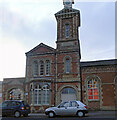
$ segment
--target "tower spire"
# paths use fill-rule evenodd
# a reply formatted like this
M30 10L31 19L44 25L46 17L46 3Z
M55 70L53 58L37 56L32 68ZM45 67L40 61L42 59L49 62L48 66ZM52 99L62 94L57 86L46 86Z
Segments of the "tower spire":
M74 4L74 0L63 0L64 9L65 8L72 8L72 4Z

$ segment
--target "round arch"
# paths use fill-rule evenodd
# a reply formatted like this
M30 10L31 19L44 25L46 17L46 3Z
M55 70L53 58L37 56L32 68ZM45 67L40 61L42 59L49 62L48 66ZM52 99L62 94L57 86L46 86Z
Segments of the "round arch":
M62 89L61 94L61 101L64 102L65 101L76 100L76 92L74 88L70 87L66 87Z
M64 99L64 97L67 97L67 95L66 96L62 95L62 92L65 88L70 88L71 90L74 90L72 92L74 91L74 94L71 94L71 96L74 96L74 100L80 100L80 96L79 96L80 94L79 93L80 91L78 91L78 88L75 85L64 85L62 86L58 89L57 102L58 104L63 101L66 100L66 98ZM67 101L72 100L67 98ZM64 99L64 100L62 100L62 99ZM61 98L63 98L61 99ZM70 97L70 96L69 96ZM71 98L72 98L72 97Z
M7 96L7 99L12 99L19 100L23 100L24 98L24 90L20 87L11 87L13 88L9 88L6 92L7 94L6 98Z

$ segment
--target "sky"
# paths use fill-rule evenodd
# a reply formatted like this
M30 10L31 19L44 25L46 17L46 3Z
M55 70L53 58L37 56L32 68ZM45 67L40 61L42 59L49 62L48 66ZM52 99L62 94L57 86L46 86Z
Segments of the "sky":
M23 77L25 76L26 58L25 53L27 52L36 46L41 43L43 43L50 46L54 48L56 48L57 25L56 20L54 14L64 8L62 0L26 0L0 0L0 57L0 81L2 81L4 77L5 78ZM74 3L73 8L80 10L81 16L81 25L79 29L80 40L81 54L81 61L105 60L110 59L114 59L115 57L115 0L74 0L75 4Z

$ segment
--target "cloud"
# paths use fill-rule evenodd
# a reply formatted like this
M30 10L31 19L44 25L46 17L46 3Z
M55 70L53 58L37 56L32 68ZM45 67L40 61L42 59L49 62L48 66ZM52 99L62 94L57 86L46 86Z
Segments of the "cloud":
M106 3L108 2L101 3L97 3L91 2L93 3L80 3L75 5L81 10L81 24L82 22L80 29L80 35L81 49L82 55L81 53L82 59L83 60L93 60L114 58L115 46L115 12L114 3Z
M116 2L116 0L75 0L75 2Z
M60 3L61 4L63 0L48 0L50 1L46 0L4 0L4 2L8 3L12 3L10 2L15 3L41 3L39 4L46 3L44 4L48 3L46 4L53 3ZM77 2L114 2L117 0L74 0L75 4ZM3 1L1 0L0 0L1 3Z
M0 15L0 21L1 19L0 25L2 29L2 33L4 36L8 36L15 37L15 40L17 37L20 41L28 46L29 44L30 48L33 42L35 43L33 44L37 44L39 43L39 38L40 39L42 40L40 42L45 41L52 41L51 39L55 40L55 38L50 36L54 36L50 34L55 34L56 36L56 31L52 30L53 29L55 29L55 23L56 21L54 16L54 12L52 8L51 7L49 12L44 8L46 7L41 7L44 9L42 9L36 4L16 4L5 4L3 8L2 6L0 9L1 10ZM36 11L40 11L41 9L43 12L43 14L41 14L38 12ZM52 29L50 30L49 30L50 28ZM27 12L30 11L32 12ZM48 38L47 36L48 34Z
M0 4L0 54L2 54L2 59L0 59L0 66L2 66L2 70L0 67L0 76L1 78L6 77L11 77L24 76L25 72L25 63L26 61L25 56L25 52L29 51L31 49L36 46L41 42L55 47L56 35L57 29L57 25L56 20L54 16L55 13L63 8L62 0L49 0L14 0L2 0ZM87 0L87 2L82 2L85 0L75 0L74 8L82 10L81 11L81 23L80 32L81 52L82 60L92 60L108 58L113 58L114 40L113 36L114 36L113 32L114 20L114 9L112 4L107 2L101 3L95 3L96 0L91 1ZM110 23L111 20L111 25Z
M0 60L0 80L5 77L17 77L21 76L20 77L25 75L24 70L25 72L25 49L23 45L16 40L12 38L12 40L9 40L9 38L5 37L1 39L3 39L2 45L1 43L0 46L0 55L2 56Z
M52 8L50 12L49 14L46 9L44 13L44 9L46 8L43 8L43 14L38 15L40 14L36 11L40 11L41 10L36 4L30 5L26 4L18 4L14 3L14 4L7 3L1 4L3 5L0 5L0 47L0 53L2 57L0 60L0 67L1 65L0 72L0 80L7 77L21 77L25 75L25 64L26 60L25 56L25 52L29 51L31 48L36 46L39 42L43 42L48 44L51 45L55 42L52 34L56 34L56 31L52 29L56 29L54 28L56 25L52 23L56 23L50 18L46 17L51 15ZM31 10L33 11L29 13L28 11L32 11ZM54 15L53 13L53 17L54 19ZM51 28L51 30L47 30L49 29ZM53 38L53 43L52 41Z

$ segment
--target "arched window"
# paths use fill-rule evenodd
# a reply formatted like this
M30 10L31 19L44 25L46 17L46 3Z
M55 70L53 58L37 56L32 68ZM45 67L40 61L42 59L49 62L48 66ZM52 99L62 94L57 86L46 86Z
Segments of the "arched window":
M66 73L70 73L70 59L68 57L66 60Z
M72 88L65 88L62 90L62 94L75 94L75 90Z
M97 80L94 78L93 78L89 80L88 83L88 99L91 100L98 100L99 98L99 85L98 80Z
M69 38L70 34L69 36L70 32L70 26L71 25L67 24L65 26L65 37L68 38Z
M40 85L36 85L34 91L34 104L41 104L41 86Z
M50 90L49 85L44 85L43 88L43 104L49 104L50 100Z
M38 75L38 62L36 61L34 61L33 66L33 75L36 76Z
M9 99L12 100L22 100L23 98L23 93L21 89L17 88L18 89L12 89L9 93Z
M42 88L40 84L36 84L34 85L34 89L35 90L31 89L31 93L33 93L31 97L35 97L31 99L34 99L34 104L37 105L49 105L50 103L50 89L49 85L44 85ZM32 103L32 102L31 101L31 103Z
M46 75L50 75L50 61L48 60L46 60Z
M44 75L44 62L42 61L40 61L40 75Z

